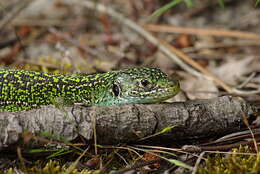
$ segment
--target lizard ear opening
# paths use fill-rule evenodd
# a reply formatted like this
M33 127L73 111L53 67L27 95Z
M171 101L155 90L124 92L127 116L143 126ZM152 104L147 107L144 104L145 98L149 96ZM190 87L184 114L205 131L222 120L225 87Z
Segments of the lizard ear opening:
M120 89L118 85L117 84L113 84L112 91L116 97L119 96L120 92Z

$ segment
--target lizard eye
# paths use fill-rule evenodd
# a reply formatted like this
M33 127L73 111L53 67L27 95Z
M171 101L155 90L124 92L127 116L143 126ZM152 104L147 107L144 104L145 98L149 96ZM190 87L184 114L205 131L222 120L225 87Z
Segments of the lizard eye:
M115 96L117 97L119 95L120 91L120 89L118 85L117 84L113 84L112 90Z
M149 86L149 81L147 80L141 80L141 83L143 87L147 87L148 84Z

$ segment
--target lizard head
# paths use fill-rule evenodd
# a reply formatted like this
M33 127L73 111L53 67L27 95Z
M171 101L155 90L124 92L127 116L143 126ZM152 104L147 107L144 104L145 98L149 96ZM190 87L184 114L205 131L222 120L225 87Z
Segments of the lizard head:
M149 68L142 67L138 68L134 68L109 72L114 75L113 81L108 87L102 98L97 105L111 105L126 104L149 103L158 103L172 97L178 93L180 89L179 81L175 79L169 79L166 74L159 69L155 68Z

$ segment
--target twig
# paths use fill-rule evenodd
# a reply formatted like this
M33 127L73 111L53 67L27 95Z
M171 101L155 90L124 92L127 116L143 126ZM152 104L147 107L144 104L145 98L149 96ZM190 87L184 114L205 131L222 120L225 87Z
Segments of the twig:
M256 90L251 91L253 90L248 91L250 90L246 91L248 90L240 90L233 88L232 90L234 91L232 92L238 95L247 95L256 94L260 93L260 89Z
M171 151L180 153L193 156L194 157L200 158L199 157L197 154L193 153L191 153L180 148L171 148L159 146L155 146L143 145L134 145L140 148L153 149L155 149L161 151ZM206 160L206 158L203 158L203 160Z
M218 78L218 77L211 73L195 61L192 59L191 59L182 52L176 48L170 45L166 42L162 40L160 40L160 43L164 45L178 56L187 63L191 65L196 69L205 74L212 80L219 85L224 88L227 92L232 93L232 88L230 87Z
M244 138L244 139L252 137L251 134L250 130L244 130L246 131L242 131L229 134L218 139L213 142L214 144L217 143L222 143L226 141L236 140ZM260 129L258 128L257 128L253 130L254 135L258 135L259 137L260 133ZM208 144L208 143L202 145L209 145L213 143Z
M250 153L236 152L228 151L230 152L224 151L205 151L206 153L219 154L223 154L238 155L246 155L250 156L248 155L252 156L251 155L255 156L258 154L254 153Z
M252 74L241 84L236 88L242 88L249 83L256 74L256 72L252 72L254 73L250 73Z
M200 50L207 49L216 49L220 48L237 47L244 47L248 46L246 47L253 46L260 46L260 42L258 41L245 40L243 41L231 41L220 43L218 43L203 45L195 47L191 47L183 48L182 51L187 54L187 53L191 53L196 52Z
M144 28L150 31L159 32L178 33L192 34L199 35L206 35L219 36L224 37L222 36L229 37L238 38L254 40L260 40L260 35L258 34L247 32L235 31L219 29L204 29L200 28L184 27L180 27L164 25L154 25L150 24L148 25L144 25Z
M65 20L57 19L40 19L42 20L37 19L33 19L19 18L19 20L14 19L12 23L12 26L25 26L23 25L29 26L46 27L55 27L53 26L60 27L67 27L72 25L75 21L74 19L66 19L66 22L63 21Z
M14 39L9 39L5 41L1 41L0 44L0 49L7 47L11 45L14 45L17 41L19 39L16 38L12 38Z
M206 151L204 152L217 151L223 151L228 150L234 148L240 147L242 144L242 146L246 145L250 145L250 146L255 144L254 141L258 144L255 145L259 144L260 139L258 137L258 139L243 141L238 141L231 144L226 144L210 146L201 146L187 145L183 146L183 148L182 149L189 152L199 152Z
M196 161L194 168L193 166L192 174L196 174L197 172L197 170L201 160L203 157L205 153L206 152L202 152L199 156L199 157Z
M93 124L96 125L97 140L98 144L114 144L132 142L136 142L141 138L146 137L156 132L160 132L167 127L175 126L175 130L154 137L150 141L161 139L161 135L165 141L185 141L189 140L202 138L240 131L243 125L242 116L242 112L250 117L247 119L254 121L256 118L257 110L256 106L250 104L237 97L225 96L209 100L194 100L186 102L181 102L165 104L139 105L125 105L97 107L86 107L77 105L72 107L56 108L52 106L45 106L32 110L17 112L1 112L0 130L7 133L0 135L0 150L3 146L16 143L19 139L20 133L26 130L36 135L42 131L47 130L58 137L62 137L68 141L72 140L79 135L83 136L87 140L93 139ZM96 124L94 124L92 118L96 118ZM203 134L200 132L207 132L207 134Z
M22 1L18 1L17 5L16 3L14 9L12 10L8 13L7 13L3 19L3 20L0 21L0 31L4 29L4 27L6 27L10 22L11 21L24 9L34 0L24 0Z

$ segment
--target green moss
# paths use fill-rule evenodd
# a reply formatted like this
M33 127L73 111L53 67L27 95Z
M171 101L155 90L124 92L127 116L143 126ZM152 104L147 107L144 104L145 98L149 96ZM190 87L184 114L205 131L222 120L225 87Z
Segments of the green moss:
M67 174L97 174L100 172L95 170L96 171L84 170L80 171L77 169L76 168L72 169L68 168L71 166L61 165L58 161L54 161L50 160L44 167L34 166L35 167L23 169L20 173L33 174L62 174L60 173ZM11 168L3 172L3 174L10 174L17 173L17 169L16 169ZM1 170L0 172L1 174Z
M246 146L242 146L238 149L234 149L233 152L237 152L237 154L235 153L223 155L217 154L213 157L208 157L204 168L199 168L197 172L197 174L256 174L260 173L260 153L254 154L253 155L252 150L251 151L249 147ZM252 153L252 154L246 154L247 153ZM245 153L245 154L241 154L241 153Z

